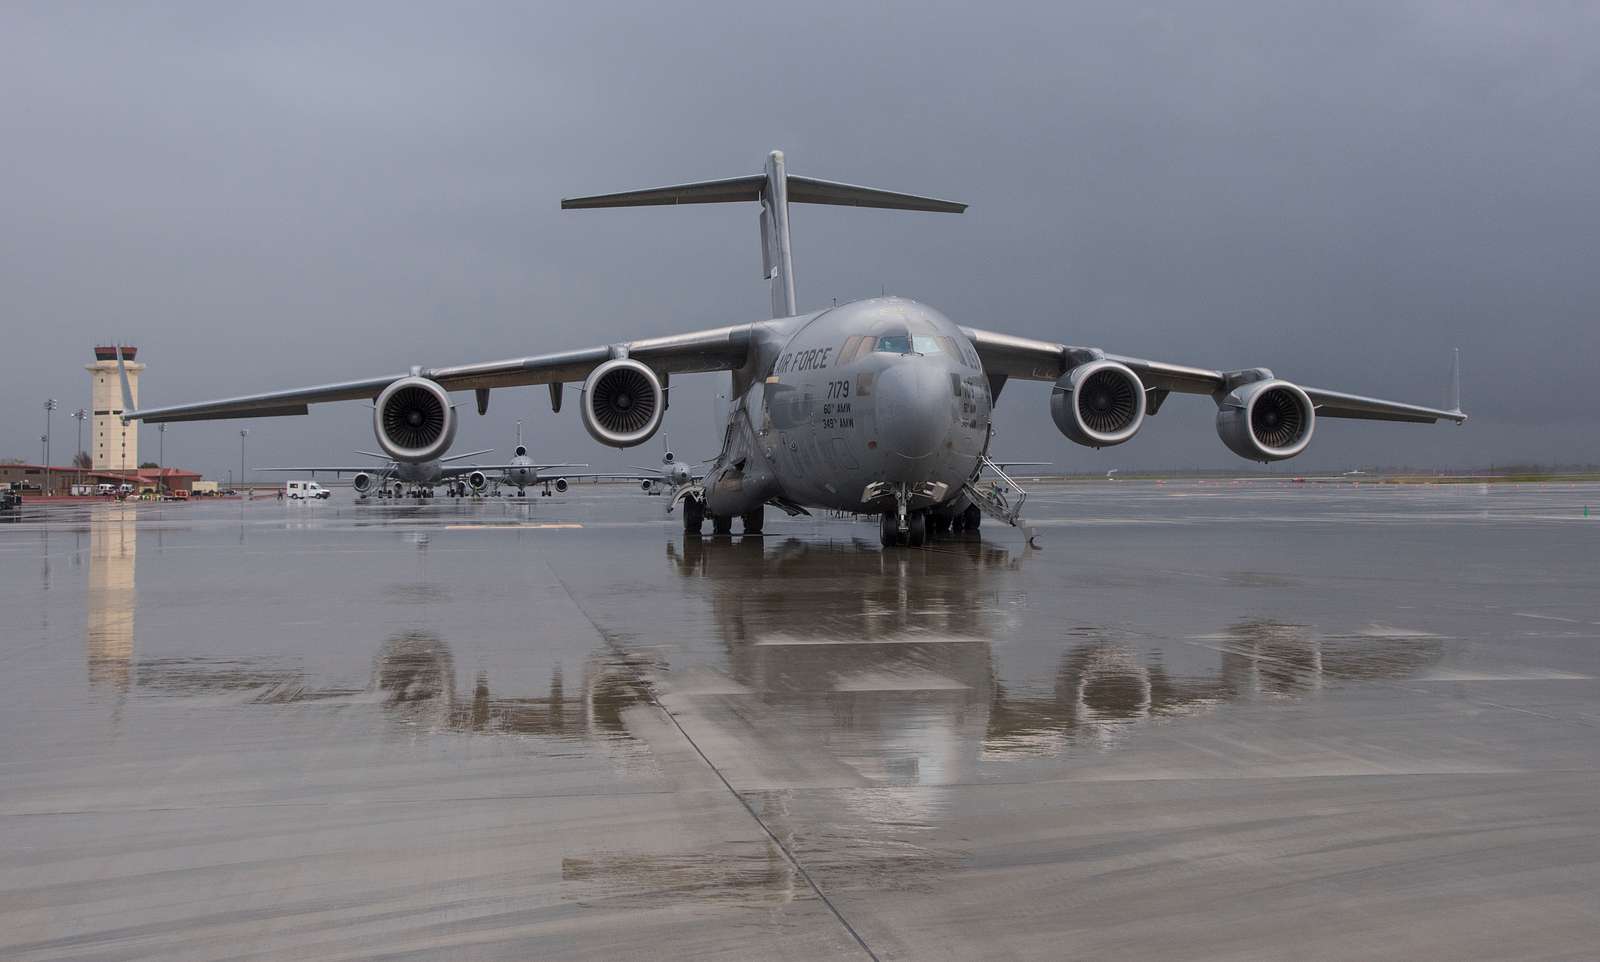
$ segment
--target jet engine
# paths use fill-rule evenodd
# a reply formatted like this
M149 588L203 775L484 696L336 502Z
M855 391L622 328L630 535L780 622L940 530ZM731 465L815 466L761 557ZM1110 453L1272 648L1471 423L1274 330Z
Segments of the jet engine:
M418 463L439 458L448 450L454 437L457 423L448 393L436 382L420 377L412 376L399 379L387 386L377 397L374 407L375 434L383 452L398 462Z
M661 382L653 370L641 362L628 358L614 358L593 369L583 387L580 406L583 425L594 439L605 445L621 448L636 446L650 439L660 426L665 406L665 396Z
M358 472L352 478L352 489L359 495L366 495L372 490L373 484L373 479L371 475L365 472Z
M1061 376L1055 384L1050 401L1051 415L1059 430L1077 444L1098 448L1120 444L1132 438L1141 427L1147 409L1144 386L1135 372L1122 363L1101 359L1078 365Z
M569 487L568 481L564 478L557 478L553 484L554 490L558 493L565 493Z
M1242 458L1263 463L1291 458L1303 452L1312 437L1315 421L1314 406L1304 391L1292 383L1278 379L1266 379L1242 385L1219 400L1216 424L1219 436L1227 447Z
M652 491L654 483L651 479L641 479L641 490L647 493Z
M484 472L475 470L469 473L466 479L468 484L473 491L481 493L488 487L489 480Z

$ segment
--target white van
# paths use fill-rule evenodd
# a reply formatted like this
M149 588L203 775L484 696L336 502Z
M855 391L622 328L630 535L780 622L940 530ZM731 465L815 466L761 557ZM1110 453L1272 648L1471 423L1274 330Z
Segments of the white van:
M291 480L286 483L284 494L288 500L328 499L331 495L331 491L322 487L317 481L305 481Z

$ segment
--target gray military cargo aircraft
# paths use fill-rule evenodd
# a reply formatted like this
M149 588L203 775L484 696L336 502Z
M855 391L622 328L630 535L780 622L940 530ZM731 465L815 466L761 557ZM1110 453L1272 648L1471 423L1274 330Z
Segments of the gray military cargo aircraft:
M379 446L396 461L434 460L448 445L456 427L451 391L473 390L482 414L493 389L548 384L553 410L560 411L564 383L580 382L580 419L595 441L621 449L647 442L663 424L670 377L703 372L730 371L733 389L720 451L701 482L677 491L686 531L698 532L708 515L717 533L728 533L736 516L750 532L759 531L767 504L795 514L818 508L879 515L882 543L923 544L932 530L978 526L983 513L1017 525L1021 493L988 458L993 405L1009 380L1052 381L1049 408L1059 430L1074 443L1099 448L1128 442L1173 393L1209 395L1217 406L1216 430L1226 447L1247 460L1272 462L1303 453L1321 417L1430 423L1467 420L1459 405L1459 378L1452 409L1437 409L1297 385L1261 367L1227 371L1115 355L1104 351L960 325L930 306L902 297L876 297L801 314L797 308L789 220L791 202L959 214L965 204L787 174L784 155L775 150L755 175L563 200L563 209L744 202L759 204L763 270L771 285L771 318L748 323L490 362L430 368L354 381L128 412L123 417L151 422L304 415L311 403L370 400ZM1003 480L985 482L986 469Z

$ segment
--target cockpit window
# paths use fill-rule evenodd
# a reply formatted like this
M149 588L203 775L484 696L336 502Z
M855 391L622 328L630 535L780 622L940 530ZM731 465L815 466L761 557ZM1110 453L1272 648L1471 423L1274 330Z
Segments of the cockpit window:
M921 354L936 354L942 352L936 336L918 334L912 336L913 348L914 352Z
M906 334L891 334L878 337L876 352L903 354L912 353L912 341L910 336Z

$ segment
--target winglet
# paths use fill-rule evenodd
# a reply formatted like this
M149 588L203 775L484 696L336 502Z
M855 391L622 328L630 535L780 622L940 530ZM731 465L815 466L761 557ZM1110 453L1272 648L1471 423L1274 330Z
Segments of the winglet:
M124 406L121 419L124 423L139 416L131 394L131 387L127 374L121 346L117 344L115 348Z
M1461 407L1460 366L1460 348L1456 347L1453 353L1450 384L1449 409L1452 413L1462 416L1458 424L1465 420L1465 415Z

